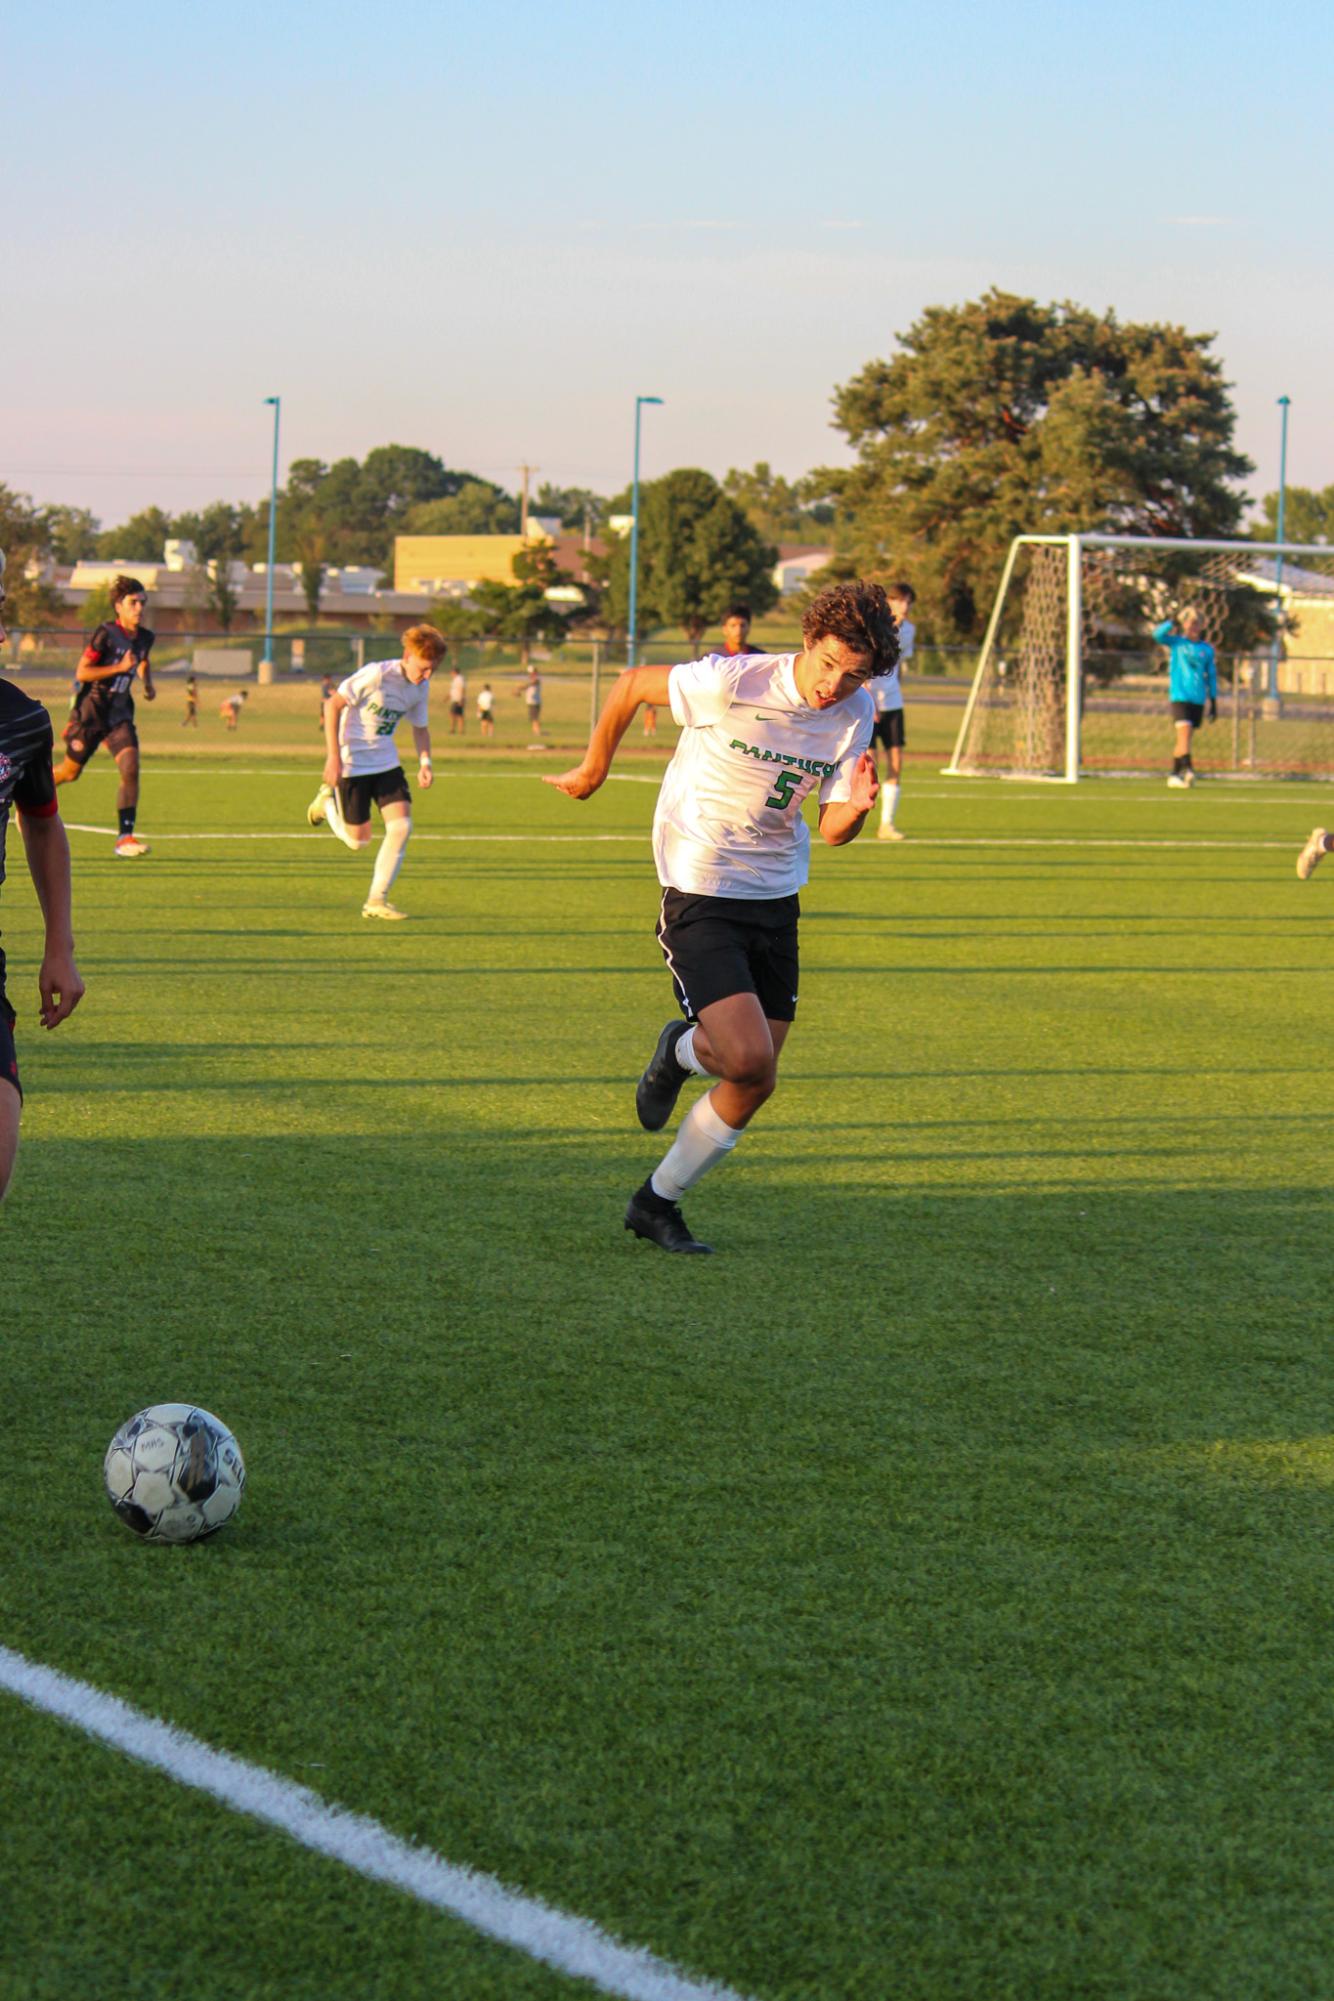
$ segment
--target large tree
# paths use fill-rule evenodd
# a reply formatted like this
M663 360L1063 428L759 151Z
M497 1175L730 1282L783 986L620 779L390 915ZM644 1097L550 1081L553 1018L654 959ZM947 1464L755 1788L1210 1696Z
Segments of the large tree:
M96 556L100 523L89 509L63 505L51 505L44 510L49 528L51 551L56 561L63 565L75 565L83 558Z
M479 636L518 642L522 667L527 670L533 644L560 644L584 607L550 600L546 594L555 587L569 588L573 582L571 574L560 569L548 544L536 543L520 551L513 559L514 585L486 581L475 584L468 593L472 630Z
M239 592L230 572L232 563L243 560L253 532L255 509L220 501L211 503L201 510L180 515L173 522L173 537L190 541L207 576L205 606L223 632L231 631L239 604Z
M97 555L106 561L119 559L148 563L163 562L165 541L176 533L172 518L159 506L151 505L140 510L119 527L101 533L97 539Z
M820 480L809 475L792 483L761 460L749 472L731 468L722 483L724 492L738 503L765 540L818 542L831 536L835 508L823 494Z
M706 629L720 621L732 600L744 599L758 615L775 604L778 594L772 575L778 551L764 540L741 507L704 471L683 467L641 487L637 621L641 633L650 627L678 624L685 628L693 652L697 652ZM606 588L602 610L609 623L624 630L628 622L630 535L615 538L603 561ZM629 512L631 495L628 491L610 504L612 514Z
M0 484L0 548L6 555L4 624L14 628L60 625L68 616L61 593L40 574L51 554L51 530L46 511L34 507L29 497Z
M919 591L920 612L941 638L973 635L983 621L1010 542L1016 534L1094 530L1164 536L1231 536L1237 532L1245 501L1235 484L1253 469L1232 442L1235 418L1220 363L1210 352L1214 336L1158 324L1126 324L1071 303L1045 305L994 289L977 302L928 309L903 337L893 359L872 361L834 394L835 423L858 454L855 466L821 474L837 497L840 522L838 568L887 579L902 575Z
M562 487L544 481L538 488L532 506L532 512L545 517L558 516L563 529L594 534L601 528L609 505L605 498L588 489L577 487Z
M1321 490L1292 486L1286 489L1284 513L1284 536L1287 541L1334 543L1334 483ZM1277 540L1278 496L1276 491L1265 495L1262 502L1263 521L1253 526L1252 533L1258 540Z
M517 534L520 526L520 505L517 499L495 484L470 476L463 476L457 491L448 496L416 504L409 509L398 532L415 535L450 535Z

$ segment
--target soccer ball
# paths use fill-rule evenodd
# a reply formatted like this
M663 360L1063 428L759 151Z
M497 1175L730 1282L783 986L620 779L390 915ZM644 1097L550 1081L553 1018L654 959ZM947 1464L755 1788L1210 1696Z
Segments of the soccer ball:
M164 1403L142 1410L120 1427L110 1443L103 1467L107 1495L118 1517L145 1541L184 1543L212 1534L233 1516L245 1485L245 1467L237 1442L227 1427L207 1411L187 1403Z

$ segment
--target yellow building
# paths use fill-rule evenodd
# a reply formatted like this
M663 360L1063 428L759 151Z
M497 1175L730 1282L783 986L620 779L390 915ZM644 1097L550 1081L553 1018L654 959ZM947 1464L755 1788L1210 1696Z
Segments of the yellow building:
M396 591L436 591L469 586L483 581L514 585L513 560L524 548L550 539L531 530L526 542L522 535L478 534L400 536L395 538L394 587Z

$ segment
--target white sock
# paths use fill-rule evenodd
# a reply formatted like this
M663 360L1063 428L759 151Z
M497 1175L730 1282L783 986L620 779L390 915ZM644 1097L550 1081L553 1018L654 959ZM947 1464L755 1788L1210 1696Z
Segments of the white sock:
M370 900L384 900L401 866L404 851L411 833L411 817L395 818L387 822L375 865L370 893Z
M678 1039L675 1049L675 1056L680 1066L690 1074L701 1076L710 1075L695 1055L694 1042L697 1025L693 1025Z
M672 1146L650 1178L650 1185L656 1194L673 1202L729 1153L740 1136L740 1131L727 1125L711 1107L711 1093L700 1098L682 1121Z
M902 786L897 782L890 781L883 786L881 792L881 825L893 825Z
M349 831L343 818L338 793L336 787L325 802L324 813L327 822L334 834L355 853L360 851L358 843Z

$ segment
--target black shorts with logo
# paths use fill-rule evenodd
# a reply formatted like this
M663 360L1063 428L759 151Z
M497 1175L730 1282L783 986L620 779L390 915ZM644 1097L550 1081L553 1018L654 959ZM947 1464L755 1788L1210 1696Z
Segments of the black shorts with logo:
M7 997L5 983L5 954L0 948L0 1080L5 1080L12 1084L22 1097L13 1032L16 1014Z
M711 1004L740 993L755 993L768 1019L792 1021L797 1004L799 898L794 894L779 898L751 899L687 894L667 887L663 893L657 936L672 978L678 1004L689 1021Z
M124 750L138 747L137 728L132 720L110 721L95 709L76 709L67 722L62 733L67 754L73 762L81 767L87 763L98 747L104 743L110 755L117 756Z
M905 744L904 710L900 708L877 714L873 731L873 739L885 748L903 748Z
M1174 719L1178 721L1187 720L1197 729L1202 725L1204 713L1204 704L1178 700L1174 700L1171 705Z
M339 784L339 800L344 821L350 825L360 825L369 820L372 800L381 807L394 801L411 802L410 788L401 764L386 771L343 778Z

